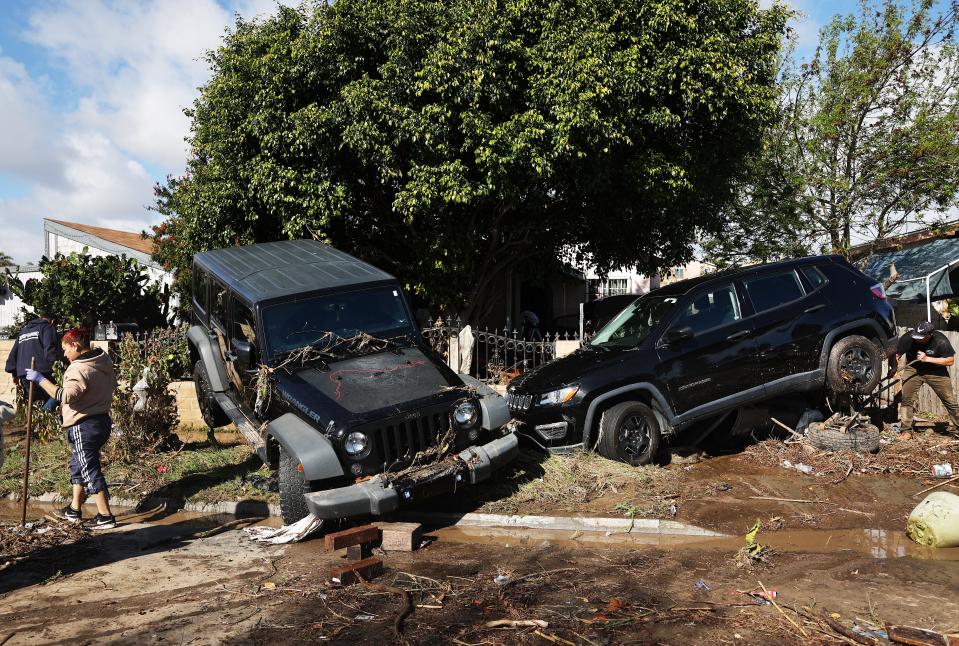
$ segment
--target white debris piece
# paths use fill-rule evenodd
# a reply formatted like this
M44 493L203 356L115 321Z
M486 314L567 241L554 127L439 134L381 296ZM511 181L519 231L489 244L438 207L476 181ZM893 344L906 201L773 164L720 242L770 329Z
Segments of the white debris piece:
M298 542L308 537L321 528L324 521L311 513L299 521L279 528L263 527L249 527L244 530L248 537L254 541L269 544L282 544Z

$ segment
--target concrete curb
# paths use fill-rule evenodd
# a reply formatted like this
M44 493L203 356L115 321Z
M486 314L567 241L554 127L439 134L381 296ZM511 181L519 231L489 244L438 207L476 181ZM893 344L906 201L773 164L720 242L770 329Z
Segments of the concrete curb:
M397 520L419 522L428 526L497 527L515 527L533 529L633 534L668 535L673 536L728 537L728 535L692 525L669 520L647 519L535 516L530 516L475 513L458 514L452 513L407 512L397 514Z
M255 500L227 501L215 503L189 503L184 504L174 499L153 497L142 500L125 499L113 497L110 501L111 505L121 508L139 508L147 510L162 506L165 511L184 511L202 513L211 513L235 515L239 512L246 516L259 515L280 516L279 504ZM30 497L30 502L51 503L65 503L68 499L51 492ZM5 498L12 501L19 502L19 497L9 493Z
M696 526L669 520L590 517L570 517L468 513L408 512L390 515L389 520L417 522L429 527L449 526L499 528L518 528L585 532L721 538L728 538L728 535ZM167 511L180 511L251 516L266 515L280 517L279 505L256 500L230 501L215 503L190 503L182 504L177 500L165 498L150 498L140 501L130 499L112 498L111 504L120 508L137 508L148 510L161 506ZM67 499L53 492L29 498L32 502L51 503L64 503ZM19 498L11 494L5 499L17 502Z

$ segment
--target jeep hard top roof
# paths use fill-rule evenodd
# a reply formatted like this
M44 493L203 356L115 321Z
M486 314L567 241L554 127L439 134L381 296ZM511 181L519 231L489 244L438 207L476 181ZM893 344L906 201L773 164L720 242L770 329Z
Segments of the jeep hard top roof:
M346 253L314 240L290 240L219 249L200 253L194 256L195 265L204 268L240 296L254 303L303 293L396 282L395 277Z

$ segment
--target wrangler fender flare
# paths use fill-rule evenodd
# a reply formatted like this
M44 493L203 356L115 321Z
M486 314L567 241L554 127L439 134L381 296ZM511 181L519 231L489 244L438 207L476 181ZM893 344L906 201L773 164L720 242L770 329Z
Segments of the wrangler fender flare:
M338 455L329 438L293 413L287 413L268 423L266 434L281 444L288 454L295 458L302 466L304 477L308 480L320 480L343 476L344 472Z
M509 411L505 398L485 383L467 374L456 375L463 381L465 385L474 389L479 399L478 401L482 414L482 429L487 430L498 430L508 423L512 417Z
M224 392L228 389L229 383L223 362L217 355L218 349L214 350L213 342L205 329L199 326L191 326L187 332L188 343L196 350L207 371L213 392Z

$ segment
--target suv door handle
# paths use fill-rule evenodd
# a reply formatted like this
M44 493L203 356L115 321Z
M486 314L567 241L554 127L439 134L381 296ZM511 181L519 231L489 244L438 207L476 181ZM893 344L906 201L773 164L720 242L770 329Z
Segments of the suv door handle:
M814 305L809 307L804 310L804 313L812 313L823 309L827 306L821 302L820 304Z
M727 341L737 340L745 337L751 334L752 330L743 330L731 334L726 337Z

